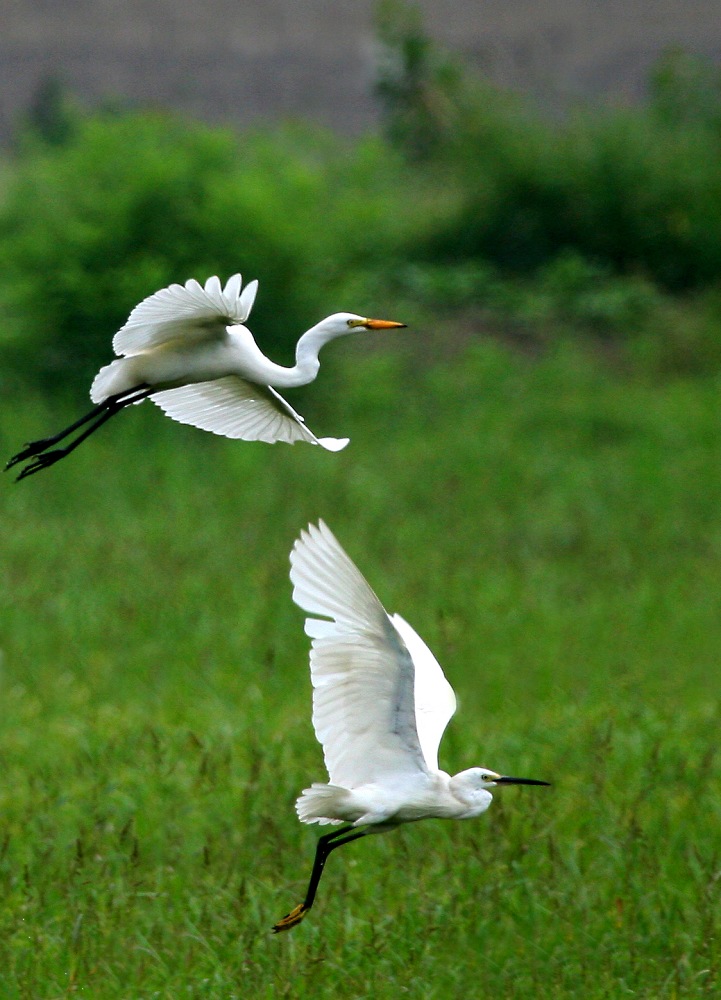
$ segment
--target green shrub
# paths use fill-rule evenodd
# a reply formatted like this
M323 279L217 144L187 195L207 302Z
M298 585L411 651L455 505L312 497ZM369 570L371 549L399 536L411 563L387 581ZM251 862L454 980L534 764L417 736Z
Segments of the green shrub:
M701 369L718 357L717 308L706 305L721 280L721 85L719 75L697 60L670 54L654 69L647 107L582 111L555 119L464 71L424 36L418 18L389 3L383 9L379 34L385 48L378 85L385 112L386 135L348 142L303 124L241 135L156 113L72 114L67 123L53 89L45 98L51 129L24 138L17 158L3 165L4 200L0 210L0 305L3 309L4 372L34 372L49 387L85 385L110 354L110 339L137 301L171 282L240 272L261 282L251 325L264 349L287 364L298 334L328 313L343 309L424 322L423 310L482 308L548 336L591 335L627 341L633 336L649 337L657 320L659 349L638 354ZM668 293L692 296L680 310L682 334L675 333ZM686 318L697 304L700 316L688 324Z
M676 52L665 55L651 72L649 104L631 109L590 107L558 118L466 71L442 54L421 28L416 9L406 11L390 0L380 36L384 49L380 90L385 106L387 135L414 162L424 153L426 171L446 193L449 210L436 229L414 244L416 259L433 262L483 259L516 274L531 273L567 251L602 262L618 274L640 273L674 291L696 287L721 279L721 73L707 62Z
M169 283L218 274L223 278L240 269L247 280L258 276L260 288L252 326L262 331L263 348L289 355L299 333L327 313L343 307L361 311L362 303L342 305L334 300L333 282L357 261L382 261L393 226L380 184L364 198L359 193L379 164L380 152L370 143L352 159L339 141L311 128L286 128L270 135L248 134L240 139L228 130L193 124L164 115L130 113L118 116L99 115L85 118L63 144L52 146L31 145L14 164L0 219L0 295L8 321L3 331L8 356L42 374L47 387L86 383L98 366L109 358L111 338L138 300Z
M673 128L660 124L645 110L581 113L560 124L536 118L510 102L489 100L435 167L438 176L456 189L455 207L417 251L424 259L483 258L514 273L530 273L567 250L603 262L618 274L642 273L673 291L695 287L721 279L721 138L709 128L689 124Z

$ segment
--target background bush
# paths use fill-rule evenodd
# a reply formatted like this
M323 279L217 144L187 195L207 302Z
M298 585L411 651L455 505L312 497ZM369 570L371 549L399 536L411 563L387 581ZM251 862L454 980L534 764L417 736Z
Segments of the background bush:
M379 153L370 142L351 157L327 135L304 127L287 128L268 136L256 132L240 138L228 131L153 113L86 116L63 144L31 145L15 161L0 215L0 296L10 321L3 330L6 348L17 364L40 372L48 388L84 384L110 353L110 339L135 303L169 282L242 272L247 280L259 276L261 285L253 320L263 332L264 344L282 351L294 344L299 332L340 306L329 304L329 288L358 258L371 258L393 230L383 231L385 192L380 183L361 201L356 190L376 168Z
M641 343L635 357L660 369L676 364L696 370L719 364L718 288L721 277L721 88L718 71L681 53L669 53L652 72L648 105L631 109L581 109L556 119L468 74L459 62L434 48L415 17L392 5L381 7L378 93L384 110L384 135L348 142L302 123L243 135L157 113L104 111L84 116L52 88L5 168L5 188L0 209L0 301L6 318L1 333L7 371L44 381L45 387L84 386L110 354L110 338L139 300L170 282L242 271L246 279L260 277L260 292L252 322L265 350L288 363L298 333L337 309L396 316L419 324L431 309L484 312L458 321L471 331L508 322L536 338L594 335L619 344Z

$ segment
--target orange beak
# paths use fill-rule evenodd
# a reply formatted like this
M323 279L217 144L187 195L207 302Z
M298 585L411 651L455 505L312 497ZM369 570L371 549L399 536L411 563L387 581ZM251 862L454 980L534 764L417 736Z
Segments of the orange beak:
M371 330L379 330L388 329L405 328L406 324L398 322L373 319L366 319L363 324L367 328Z

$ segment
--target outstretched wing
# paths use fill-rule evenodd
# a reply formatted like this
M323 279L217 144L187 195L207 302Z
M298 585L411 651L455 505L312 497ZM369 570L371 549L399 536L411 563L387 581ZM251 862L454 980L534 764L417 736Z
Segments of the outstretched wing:
M318 438L307 428L302 418L273 388L253 383L236 376L227 376L213 381L197 383L155 393L149 397L172 419L230 438L260 441L271 443L305 441L335 452L346 445L348 439Z
M251 281L241 292L242 282L240 273L231 277L223 289L217 276L210 277L203 288L195 279L188 280L185 285L173 284L149 296L133 309L127 321L113 338L113 349L117 355L134 355L178 339L190 343L225 336L226 326L243 324L249 316L257 290L257 281Z
M398 614L393 614L390 619L406 646L413 661L415 672L414 693L416 726L422 751L429 770L438 770L438 749L444 732L457 706L455 694L432 651L410 625Z
M306 619L306 633L312 637L310 664L313 689L313 722L325 759L331 783L350 788L398 776L428 772L418 733L414 703L414 663L409 649L367 582L322 521L302 532L291 553L291 580L294 586L293 599L302 609L332 620Z

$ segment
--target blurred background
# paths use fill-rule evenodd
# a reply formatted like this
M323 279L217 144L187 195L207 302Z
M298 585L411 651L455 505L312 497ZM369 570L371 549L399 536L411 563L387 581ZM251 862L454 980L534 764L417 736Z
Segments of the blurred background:
M172 108L204 120L241 126L293 116L321 122L349 135L379 124L379 109L373 93L379 53L377 7L371 0L308 0L301 4L272 0L262 4L215 0L206 3L141 0L126 4L59 0L55 4L15 0L4 5L0 74L0 131L5 142L46 78L58 76L90 106L109 100ZM424 0L416 5L429 38L460 56L464 63L500 85L518 89L558 110L579 99L639 100L646 95L648 72L664 50L674 46L710 59L718 58L721 32L714 0L605 2L553 0L540 5L531 0L468 2Z
M720 989L718 733L721 726L721 23L716 2L371 2L5 3L0 66L0 440L5 457L85 412L92 375L111 358L111 338L137 302L168 283L238 272L261 283L249 327L272 359L291 364L297 336L328 313L345 310L407 322L408 330L329 345L316 383L289 395L317 434L351 437L344 453L228 441L169 421L150 403L123 413L63 463L18 485L2 480L0 635L0 988L9 996L261 996L448 996L553 998L718 996ZM427 825L353 845L324 878L324 896L290 944L261 936L297 899L315 838L292 813L298 790L325 774L311 725L306 639L289 591L287 554L301 526L322 515L390 609L402 612L436 652L461 700L440 758L450 772L475 764L554 781L548 796L503 797L479 824Z
M717 357L718 278L721 265L719 162L721 32L714 3L616 4L475 4L333 3L238 5L216 1L210 4L48 5L14 3L3 13L0 116L0 290L5 391L14 372L53 385L84 384L107 354L108 339L136 301L170 281L238 270L262 280L256 315L266 347L286 347L320 315L339 309L376 313L407 299L414 324L434 310L453 311L457 333L492 328L527 339L583 335L642 348L659 365L705 366Z

